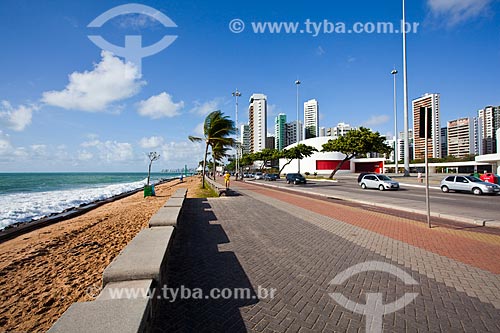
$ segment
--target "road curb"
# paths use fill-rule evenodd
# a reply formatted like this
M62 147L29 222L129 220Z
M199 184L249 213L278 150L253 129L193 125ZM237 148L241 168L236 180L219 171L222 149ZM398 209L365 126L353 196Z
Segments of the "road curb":
M350 198L343 198L338 196L319 193L315 192L307 191L295 188L285 188L286 190L293 191L298 193L307 194L311 194L322 197L327 198L331 198L364 205L389 209L410 213L422 215L426 215L428 213L424 210L420 210L385 204L371 202L363 200L354 199ZM500 221L493 220L475 219L447 214L439 213L435 213L431 212L431 216L434 217L446 219L464 223L475 225L485 226L489 227L500 228ZM248 182L248 183L256 185L279 189L283 189L283 187L271 184L264 183Z

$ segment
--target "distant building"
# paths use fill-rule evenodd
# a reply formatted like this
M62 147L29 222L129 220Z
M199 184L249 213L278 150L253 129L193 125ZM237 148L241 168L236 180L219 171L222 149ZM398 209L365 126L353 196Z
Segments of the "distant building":
M266 147L264 148L269 149L274 149L275 147L275 137L273 136L267 136L266 139Z
M319 107L318 103L316 99L312 99L304 103L304 131L305 139L313 138L319 136Z
M297 121L292 121L294 122L286 123L286 128L285 147L295 143L297 142L297 133L299 138L299 142L303 140L302 131L302 124L299 120L297 127Z
M456 120L448 121L447 125L448 139L448 155L453 156L458 158L465 157L469 155L474 153L474 124L472 118L461 118Z
M259 152L263 150L266 146L267 128L267 96L263 94L252 94L249 100L249 118L250 140L250 146L249 148L251 153Z
M448 152L448 128L446 127L442 127L441 130L441 157L443 158L449 155Z
M399 132L398 143L398 147L399 161L404 160L404 131L400 131L402 132ZM413 131L414 130L410 129L408 130L409 136L409 156L413 156Z
M251 152L250 149L250 129L249 125L241 125L241 129L240 134L241 136L240 141L242 144L242 152L243 154L247 154Z
M498 152L496 148L496 132L500 127L500 106L488 106L483 109L478 111L478 120L480 123L482 130L482 150L481 154L485 155L488 154L493 154Z
M319 132L319 136L321 137L325 137L326 135L326 128L324 127L320 127Z
M340 122L336 127L327 128L326 131L326 136L331 137L332 140L336 139L339 137L343 136L348 132L352 130L353 130L357 129L348 124Z
M280 113L275 119L275 143L274 148L281 151L286 145L286 115L282 113Z
M440 115L440 95L435 93L431 94L428 93L423 96L412 101L413 111L414 148L413 157L415 159L424 159L425 155L425 147L427 143L428 149L428 158L441 158L441 143L440 145L441 138ZM419 138L420 126L420 107L432 108L431 126L430 133L431 131L431 136L426 143L424 138Z

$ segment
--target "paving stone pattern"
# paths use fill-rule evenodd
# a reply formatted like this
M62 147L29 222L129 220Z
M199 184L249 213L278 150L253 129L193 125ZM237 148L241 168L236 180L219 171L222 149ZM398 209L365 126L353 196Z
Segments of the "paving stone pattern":
M214 288L248 288L252 291L245 299L193 299L161 300L160 315L152 326L155 332L365 332L365 317L352 312L339 305L328 294L337 291L357 303L364 304L366 293L382 293L384 304L390 303L408 293L419 293L417 299L402 310L383 316L383 330L389 332L500 332L500 313L492 296L498 292L499 276L380 235L283 202L247 189L241 188L242 196L210 199L187 199L185 214L175 238L168 268L168 288L201 288L206 296ZM340 285L331 285L330 281L338 274L353 265L369 261L377 261L394 265L406 271L417 281L418 285L407 285L388 273L373 271L357 274ZM276 289L275 298L257 298L260 288ZM482 279L476 286L475 279L477 273ZM487 293L476 293L484 288L489 289Z

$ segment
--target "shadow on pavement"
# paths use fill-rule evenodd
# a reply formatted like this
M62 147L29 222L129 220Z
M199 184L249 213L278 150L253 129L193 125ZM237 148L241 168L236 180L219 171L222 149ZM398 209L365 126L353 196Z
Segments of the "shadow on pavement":
M240 313L240 307L258 303L257 296L246 274L237 258L233 252L219 252L218 245L230 242L223 228L217 222L217 218L212 211L209 202L205 199L186 199L186 207L170 252L169 261L167 269L169 290L176 290L179 294L176 300L168 299L162 299L158 310L159 315L153 323L152 332L243 332L247 331ZM245 290L245 297L231 297L225 299L209 296L212 291L225 291L234 289ZM192 297L188 297L188 290L192 293Z

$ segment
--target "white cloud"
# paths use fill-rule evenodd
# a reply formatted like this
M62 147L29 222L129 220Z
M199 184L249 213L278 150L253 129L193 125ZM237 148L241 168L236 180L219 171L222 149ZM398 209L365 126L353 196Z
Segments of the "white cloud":
M390 119L391 118L387 115L375 115L362 124L362 126L367 127L369 127L381 125L388 122Z
M202 122L195 127L194 131L194 135L199 137L203 137L204 135L204 122Z
M90 160L94 158L94 155L91 153L85 150L81 151L79 151L77 156L78 160L82 161L86 161Z
M161 155L162 163L172 166L177 166L186 164L189 165L197 165L199 161L203 160L204 150L204 143L195 143L188 141L182 141L180 142L171 142L164 144L161 148Z
M106 162L117 162L130 160L134 158L133 152L133 148L130 143L126 143L114 141L101 141L97 139L91 141L83 142L81 145L82 147L90 149L95 149L98 157L101 161ZM87 155L92 152L85 152L83 156Z
M222 103L222 99L220 98L216 98L212 100L202 103L195 101L194 104L195 105L190 111L190 112L199 114L200 115L205 116L209 114L209 113L213 111L220 110L220 106Z
M103 111L112 106L113 103L130 97L138 93L141 86L146 83L140 80L141 76L136 66L131 63L124 63L118 58L113 56L111 52L103 51L101 52L102 59L100 63L94 65L93 71L75 72L69 75L69 84L61 91L49 91L43 93L42 101L49 105L56 106L67 109L79 110L93 112Z
M152 119L157 119L165 117L172 117L180 115L180 111L184 106L184 102L174 103L171 96L165 92L163 92L158 95L152 96L146 100L140 101L139 104L138 112L140 115L149 117Z
M27 106L21 105L16 108L14 108L8 101L4 100L0 102L0 120L13 130L17 131L21 131L25 129L30 123L31 125L33 111L37 110L39 108L35 105Z
M164 140L162 137L158 136L151 136L153 137L146 138L146 137L141 139L139 143L141 147L142 148L147 149L156 148L164 144Z
M436 18L447 18L447 25L452 26L472 18L483 15L488 13L489 5L494 1L490 0L428 0L427 2L432 14Z

